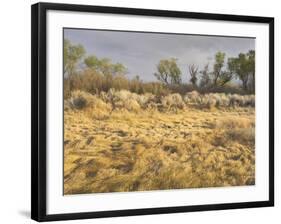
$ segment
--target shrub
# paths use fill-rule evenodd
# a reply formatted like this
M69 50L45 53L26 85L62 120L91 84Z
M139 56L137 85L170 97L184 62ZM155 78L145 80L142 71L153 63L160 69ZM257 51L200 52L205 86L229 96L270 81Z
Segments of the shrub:
M129 111L138 111L141 109L157 109L161 110L163 109L167 110L174 109L184 109L188 105L199 105L210 109L216 107L255 107L255 95L244 95L217 93L201 94L196 91L189 92L182 97L179 93L174 93L162 96L150 93L140 94L134 93L124 89L118 90L111 88L106 92L102 91L93 95L91 93L78 90L71 92L69 98L65 100L64 104L66 109L82 109L93 105L96 108L107 108L107 110L114 109L121 109L123 108Z
M221 95L220 93L219 106L228 107L229 105L229 95L227 95L223 93Z
M208 96L207 105L206 106L211 109L212 108L214 108L217 104L217 98L212 95L210 95Z
M123 102L131 98L131 92L130 92L127 90L119 90L121 91L116 91L113 98L115 102L116 101L123 101Z
M92 102L92 97L94 97L90 94L82 91L73 91L69 100L68 99L68 104L71 108L76 109L82 109L86 107Z
M90 108L99 109L105 111L110 111L111 109L111 105L105 102L97 96L92 94L81 91L74 91L71 93L71 97L67 100L66 99L65 104L66 108L70 109L75 109L82 110L80 109Z
M183 100L182 99L181 95L177 93L173 93L175 94L171 94L164 97L162 97L161 102L161 103L164 108L171 109L169 108L183 109L185 105Z
M184 102L188 104L191 103L198 103L199 101L200 94L196 91L195 90L191 92L188 92L184 97Z
M239 95L238 94L234 94L230 96L230 101L229 99L230 103L229 101L229 106L236 107L240 105L241 103L241 99Z
M138 98L136 99L139 104L142 108L146 108L147 104L147 103L151 98L152 100L153 95L149 93L145 93L147 94L138 95Z
M229 130L239 128L251 128L255 127L255 121L252 119L242 118L238 119L234 117L226 117L221 119L215 123L215 127L221 129L227 129Z
M236 141L248 144L254 145L255 143L255 128L251 127L249 128L242 128L230 129L226 131L227 137L233 141Z
M137 101L133 99L130 99L124 102L124 107L129 111L138 112L141 108Z
M247 96L243 96L245 97L244 102L244 106L248 106L255 107L255 95L245 95Z

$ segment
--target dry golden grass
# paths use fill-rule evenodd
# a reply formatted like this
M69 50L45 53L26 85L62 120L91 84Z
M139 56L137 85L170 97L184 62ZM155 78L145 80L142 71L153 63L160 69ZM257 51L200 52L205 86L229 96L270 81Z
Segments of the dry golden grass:
M255 181L255 113L253 108L199 109L189 107L182 110L161 112L153 109L141 109L136 106L132 108L112 110L111 105L98 101L89 107L80 110L66 109L64 113L64 190L64 194L79 194L83 193L139 191L170 189L230 186L253 185Z

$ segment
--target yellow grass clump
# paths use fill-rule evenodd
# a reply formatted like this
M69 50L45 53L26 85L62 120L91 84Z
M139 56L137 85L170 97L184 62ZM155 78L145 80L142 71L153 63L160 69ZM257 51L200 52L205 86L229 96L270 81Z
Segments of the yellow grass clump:
M245 108L238 106L223 110L216 106L217 110L203 110L192 106L195 102L200 103L202 99L186 103L186 99L177 94L164 97L158 101L153 95L142 95L132 94L128 91L122 92L111 91L100 95L93 95L81 92L75 92L69 100L65 102L64 121L64 194L71 194L156 190L190 188L215 187L250 185L255 184L255 115L253 106ZM152 111L148 105L156 105L156 109ZM158 109L164 106L164 110ZM173 108L178 108L174 112Z

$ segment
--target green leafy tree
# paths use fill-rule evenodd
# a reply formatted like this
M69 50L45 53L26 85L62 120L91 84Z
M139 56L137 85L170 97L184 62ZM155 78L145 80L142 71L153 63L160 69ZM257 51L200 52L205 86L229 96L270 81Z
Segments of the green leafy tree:
M157 79L167 85L172 84L180 84L181 82L181 71L178 66L177 63L177 59L173 58L169 59L165 59L161 60L160 61L157 66L157 72L155 73L154 74Z
M101 60L100 58L99 68L101 72L105 75L113 74L112 73L112 64L110 59L108 58L102 58Z
M232 69L230 68L232 68L232 64L231 60L228 59L227 65L227 69L222 71L221 72L219 79L219 83L218 81L219 86L223 86L227 83L231 81L233 79L234 73Z
M76 70L78 64L81 60L85 54L85 50L83 46L79 44L77 45L72 44L68 39L64 39L64 53L63 51L64 57L64 74L68 74L70 76L74 74Z
M251 82L251 86L250 86L252 91L254 92L255 90L255 50L251 50L246 54L248 55L249 65L249 70L251 74L252 77Z
M201 71L200 70L201 75L200 84L199 83L200 87L201 88L205 89L210 87L211 83L211 81L209 69L209 64L207 64L203 67L205 68Z
M239 57L230 58L229 61L229 70L230 70L241 80L242 84L242 88L245 90L249 90L249 84L250 78L252 78L252 82L251 87L254 91L255 73L255 51L252 50L247 53L241 53L237 56Z
M229 60L231 63L231 68L230 68L236 75L241 81L242 82L242 86L244 90L247 90L248 80L249 80L248 65L246 57L246 54L242 53L240 53L237 58L230 58Z
M98 70L100 66L100 61L96 56L92 55L89 56L84 59L84 61L85 65L89 68L94 70Z
M124 65L120 63L115 63L117 64L113 64L112 72L114 75L121 74L125 74L127 73L127 69Z
M212 86L215 87L221 87L225 85L226 83L230 82L233 78L233 73L230 69L229 71L229 67L226 68L224 68L225 66L225 53L218 51L215 56L215 62L213 66L213 70L210 74L212 77ZM229 66L229 62L228 65Z
M100 72L105 75L110 75L125 74L127 71L126 67L123 64L119 63L113 64L110 59L106 58L104 58L100 59L93 55L86 57L84 60L85 65L89 68L94 70Z
M225 54L225 53L219 51L219 52L216 53L215 58L215 63L214 63L212 75L213 75L213 84L214 86L218 86L218 84L220 80L221 76L223 76L223 70L222 70L224 66Z

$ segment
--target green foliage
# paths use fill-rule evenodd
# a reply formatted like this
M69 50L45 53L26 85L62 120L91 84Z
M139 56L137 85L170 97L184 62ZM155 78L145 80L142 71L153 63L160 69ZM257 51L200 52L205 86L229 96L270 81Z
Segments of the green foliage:
M215 62L213 68L212 77L213 75L213 87L222 86L224 85L232 79L232 73L230 73L226 71L223 70L225 59L225 53L219 51L219 52L216 53L215 58Z
M252 78L250 87L253 92L255 92L255 51L253 50L251 50L247 53L248 57L249 68Z
M200 86L201 89L205 89L209 88L211 84L211 80L209 70L209 64L207 64L203 67L205 68L201 71L199 72L201 73Z
M217 83L221 75L222 69L224 65L225 55L225 53L219 51L219 52L216 53L215 58L215 62L213 68L213 73L212 73L214 77L213 83L215 87L216 85L217 87Z
M231 81L233 77L233 73L228 71L222 71L220 77L219 82L219 86L223 86L227 83Z
M93 55L87 56L84 60L85 65L89 68L99 72L105 75L111 75L109 74L115 75L120 74L118 75L125 74L127 71L126 67L123 64L119 63L115 63L117 64L112 63L110 59L106 58L104 58L100 59Z
M72 75L75 73L76 67L78 63L82 58L85 54L85 50L83 46L79 44L77 45L72 44L68 39L64 39L64 53L63 51L64 57L64 74Z
M173 58L169 59L165 59L161 60L160 61L157 66L157 71L159 72L154 73L155 76L158 80L167 85L172 84L180 84L181 82L181 72L177 64L177 59Z
M120 63L114 63L108 58L99 58L94 55L89 55L84 57L86 52L82 45L76 45L71 43L68 39L64 39L64 95L67 99L73 90L83 90L94 94L103 91L107 92L112 88L116 90L128 90L134 93L142 94L147 93L151 93L161 97L171 93L178 93L182 95L194 90L202 93L217 92L245 94L254 92L255 84L255 51L251 50L247 53L240 53L237 57L229 58L225 64L226 56L224 52L217 52L215 55L215 62L210 72L208 63L200 72L199 67L194 64L187 66L191 77L188 83L183 83L181 78L182 72L178 66L176 58L162 59L157 65L157 72L154 74L158 81L154 82L143 82L138 75L129 80L126 76L127 71L126 67ZM242 83L242 89L234 82L231 81L235 75ZM84 66L79 69L76 68L84 62Z
M113 65L113 72L112 70L113 74L125 74L127 71L126 67L122 64L121 63L117 63Z
M85 65L89 68L96 70L98 70L100 67L100 61L96 56L92 55L87 57L84 60Z
M249 90L251 87L253 92L254 91L255 71L255 52L256 51L252 50L245 54L241 52L238 56L238 57L229 58L228 60L228 64L229 70L233 73L241 80L242 84L242 88L245 90Z

